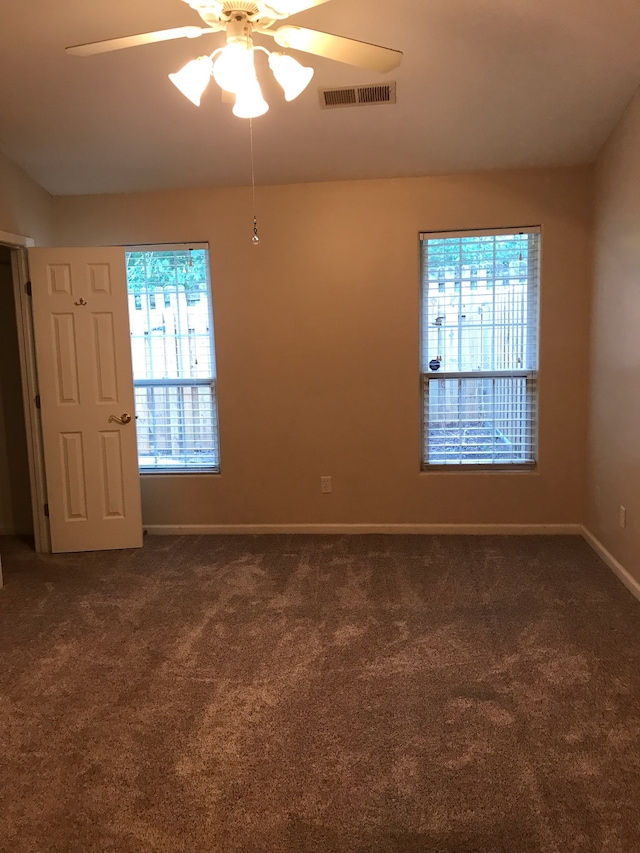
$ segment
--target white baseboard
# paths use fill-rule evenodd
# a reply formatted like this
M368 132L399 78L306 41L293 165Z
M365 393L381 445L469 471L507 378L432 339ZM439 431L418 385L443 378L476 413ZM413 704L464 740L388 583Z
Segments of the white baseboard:
M640 584L613 556L595 536L586 528L582 525L582 536L586 541L637 599L640 600Z
M581 524L236 524L234 525L143 525L147 533L155 535L180 535L233 534L249 535L262 534L371 534L466 535L581 535L582 529Z

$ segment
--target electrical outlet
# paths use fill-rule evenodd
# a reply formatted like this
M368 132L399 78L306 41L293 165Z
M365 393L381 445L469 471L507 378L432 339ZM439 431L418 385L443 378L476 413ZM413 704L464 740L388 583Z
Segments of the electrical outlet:
M619 524L621 528L626 528L626 510L624 506L620 505L619 510Z
M331 476L325 475L327 476L321 476L320 480L321 482L321 494L328 494L332 493L332 480Z

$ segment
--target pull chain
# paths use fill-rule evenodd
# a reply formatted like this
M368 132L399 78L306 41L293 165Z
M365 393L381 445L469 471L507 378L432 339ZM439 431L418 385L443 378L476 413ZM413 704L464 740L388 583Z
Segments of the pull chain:
M252 190L253 229L253 234L251 241L254 245L258 245L260 241L257 222L255 196L255 179L254 160L253 137L252 118L249 119L250 135L251 174Z

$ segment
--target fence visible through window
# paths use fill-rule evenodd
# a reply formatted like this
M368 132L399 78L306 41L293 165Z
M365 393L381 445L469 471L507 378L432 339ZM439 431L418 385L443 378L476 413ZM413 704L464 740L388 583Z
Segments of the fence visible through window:
M428 460L430 464L527 464L531 462L532 433L535 421L535 375L482 378L435 378L428 375L425 379L426 384L424 421L427 432Z

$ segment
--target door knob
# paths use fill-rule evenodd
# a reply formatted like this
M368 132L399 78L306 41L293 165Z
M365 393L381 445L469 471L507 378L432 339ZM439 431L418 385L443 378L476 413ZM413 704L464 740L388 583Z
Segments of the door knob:
M107 422L116 422L122 425L125 425L131 422L132 418L131 415L125 412L120 416L114 415L110 415Z

